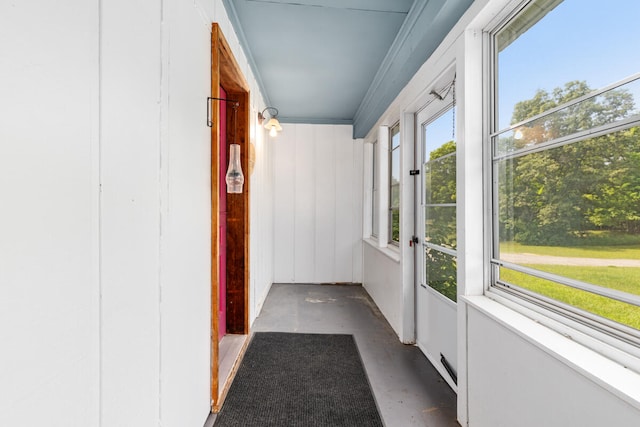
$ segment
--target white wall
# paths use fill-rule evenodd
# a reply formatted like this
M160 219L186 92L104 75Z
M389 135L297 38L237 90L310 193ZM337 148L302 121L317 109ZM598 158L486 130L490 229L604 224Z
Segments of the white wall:
M251 232L250 253L251 276L250 309L250 323L253 323L260 310L273 281L273 165L272 160L275 141L270 138L265 130L257 122L257 115L261 108L257 107L252 111L251 118L252 122L251 141L255 151L255 161L254 168L249 177L251 181L251 198L250 202L251 218L250 228Z
M253 110L261 110L264 102L220 0L210 1L165 0L161 2L64 0L57 2L2 2L0 12L0 218L0 426L202 426L209 412L210 340L210 130L206 125L206 98L210 93L210 22L219 23L251 87ZM253 320L272 281L272 220L252 210L251 313ZM270 152L257 140L256 173L263 179L254 186L261 194L251 200L260 210L271 208Z
M272 139L274 154L274 281L285 283L320 283L349 282L360 283L362 279L361 265L362 255L361 231L362 227L362 160L363 146L361 141L352 139L352 127L347 125L283 124L283 130L276 139Z
M0 426L56 425L81 427L95 424L98 415L99 323L99 248L97 152L98 142L98 2L64 0L59 2L0 2Z
M163 31L162 52L163 77L161 99L163 110L160 141L161 244L160 249L160 382L159 417L163 426L200 426L209 411L210 379L210 282L211 255L210 130L203 121L203 102L210 87L210 19L205 19L193 3L182 1L165 2L163 13L167 30Z
M618 377L631 394L639 395L640 376L535 323L531 320L485 301L480 301L478 305L465 305L468 318L468 412L469 426L511 427L568 426L598 427L605 426L636 426L640 418L640 402L610 386L604 377Z
M365 241L364 246L363 254L365 265L363 276L363 285L381 311L396 333L400 336L402 329L403 308L402 299L402 273L400 261L378 249L376 241Z

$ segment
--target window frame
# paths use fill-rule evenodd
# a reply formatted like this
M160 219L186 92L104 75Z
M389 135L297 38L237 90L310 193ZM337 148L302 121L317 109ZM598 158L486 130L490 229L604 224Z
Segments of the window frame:
M485 99L484 104L487 108L487 114L484 119L487 125L485 133L486 165L485 190L488 197L486 222L489 231L486 263L488 275L484 294L501 303L522 312L571 338L631 367L640 373L640 331L555 299L522 288L505 285L495 278L502 262L495 257L495 249L499 242L499 230L497 224L498 201L494 151L494 140L508 128L498 129L498 104L497 100L498 70L497 34L504 28L535 0L528 0L517 3L508 11L498 15L484 30L483 41L485 45L483 56L487 62L484 68L488 74L485 85ZM630 121L625 120L604 126L603 129L594 128L584 132L575 132L565 137L567 144L578 143L595 136L588 134L594 129L599 130L601 134L610 134L640 125L640 119L636 118ZM589 94L589 98L595 93L603 93L621 83L616 82ZM580 102L579 98L552 109L558 110L572 104ZM540 115L510 126L514 128L528 122L536 120ZM537 151L550 150L558 145L545 144ZM554 281L560 285L568 286L566 283ZM605 292L599 294L611 299ZM549 110L541 115L550 114L553 110ZM592 284L593 287L608 288ZM569 286L578 289L584 288Z
M398 225L398 230L400 230L400 217L401 212L400 208L401 204L400 198L401 188L401 172L402 168L401 161L401 144L400 121L389 127L388 148L388 201L387 205L388 209L388 244L399 247L400 237L400 231L398 233L398 240L393 239L394 211L397 211ZM394 171L393 166L393 156L396 149L398 154L398 169L397 173L398 181L395 185L393 182ZM393 201L393 187L397 187L398 200L397 201L397 206L394 206ZM397 135L398 139L398 144L395 148L393 145L393 138Z
M420 169L423 176L421 177L422 185L422 190L420 196L421 200L420 205L423 210L422 217L425 220L429 219L426 213L427 208L442 207L455 207L457 212L458 206L457 200L453 203L428 203L424 198L428 190L424 181L427 176L426 166L431 164L436 161L440 161L446 158L453 157L456 159L456 170L457 166L458 149L457 142L458 136L454 125L454 132L452 139L456 145L456 151L452 153L447 154L436 159L430 160L425 145L427 138L427 128L438 120L451 112L454 124L457 106L453 96L450 92L445 95L443 100L444 104L435 112L431 116L428 120L419 125L420 132L419 139L419 144L421 144L420 155ZM427 241L427 235L428 227L423 222L420 237L422 241L422 250L430 249L452 257L455 259L457 270L458 256L458 247L452 248ZM429 284L427 279L425 284L444 298L450 303L457 305L457 294L455 300L446 295L442 292ZM423 269L422 274L424 278L429 279L426 263L419 267ZM448 90L450 91L455 86L455 78ZM456 194L457 192L457 173L456 175ZM456 219L456 232L458 228L458 224ZM458 286L456 278L456 295Z
M379 204L380 202L379 197L380 175L378 162L380 157L378 152L379 146L378 140L377 139L372 142L372 173L371 177L372 181L372 187L371 191L372 195L371 208L372 209L370 218L371 224L371 230L370 237L377 239L379 235L379 226L380 222L378 217L379 215Z

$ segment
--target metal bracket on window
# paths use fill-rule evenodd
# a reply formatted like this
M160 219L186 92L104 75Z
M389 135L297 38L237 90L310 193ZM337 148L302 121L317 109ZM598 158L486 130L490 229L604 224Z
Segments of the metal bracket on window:
M222 98L212 97L208 97L207 100L207 126L209 127L213 127L213 119L211 116L211 101L214 100L218 100L222 101L233 102L234 104L234 108L236 108L239 106L239 102L236 100Z
M420 170L410 170L410 176L420 175L418 174L420 174Z

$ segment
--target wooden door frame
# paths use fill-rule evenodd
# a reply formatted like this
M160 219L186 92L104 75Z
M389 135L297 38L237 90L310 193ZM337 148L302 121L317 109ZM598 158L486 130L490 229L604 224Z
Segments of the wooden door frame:
M211 97L219 97L219 87L223 87L227 93L228 98L239 102L237 113L237 126L235 142L241 145L241 166L246 177L242 194L227 194L227 329L229 333L248 335L249 331L249 249L250 235L249 222L250 181L249 166L250 124L250 97L249 86L218 24L213 22L211 40ZM212 100L212 116L214 123L211 132L211 336L211 404L212 410L218 409L220 397L218 324L219 294L218 290L219 278L218 258L219 254L219 186L227 184L219 182L220 158L219 160L220 138L219 114L220 102ZM227 141L232 142L233 132L232 114L227 115Z

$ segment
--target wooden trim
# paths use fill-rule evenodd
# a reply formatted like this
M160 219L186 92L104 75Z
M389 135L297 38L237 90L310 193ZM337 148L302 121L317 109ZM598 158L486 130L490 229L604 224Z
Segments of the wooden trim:
M218 385L219 351L218 334L219 326L219 296L217 292L218 277L219 239L218 233L219 227L219 146L220 142L219 131L219 103L212 102L211 117L214 124L211 130L211 370L211 401L212 407L217 399L219 384ZM220 84L219 75L219 66L220 56L217 44L219 29L214 23L212 30L211 73L211 97L219 97Z
M230 386L234 379L239 367L240 363L246 352L246 350L251 339L247 336L240 350L238 357L234 362L232 369L226 382L222 384L222 388L216 401L212 406L212 412L217 413L219 412L229 390Z
M229 194L227 199L227 332L249 335L249 252L250 234L249 230L250 216L249 206L250 192L249 156L250 134L250 96L248 84L232 52L217 23L213 23L211 41L211 97L219 97L219 88L223 87L227 92L227 97L238 101L236 142L241 145L241 166L246 178L242 194ZM219 322L218 318L219 304L219 271L218 267L219 249L219 238L218 234L220 219L218 211L220 186L226 184L219 182L220 127L218 122L220 103L215 101L212 104L212 116L214 124L211 130L211 333L211 407L213 411L220 408L222 395L219 382ZM227 141L231 142L234 128L232 123L227 128ZM228 120L232 120L232 114L227 114Z

